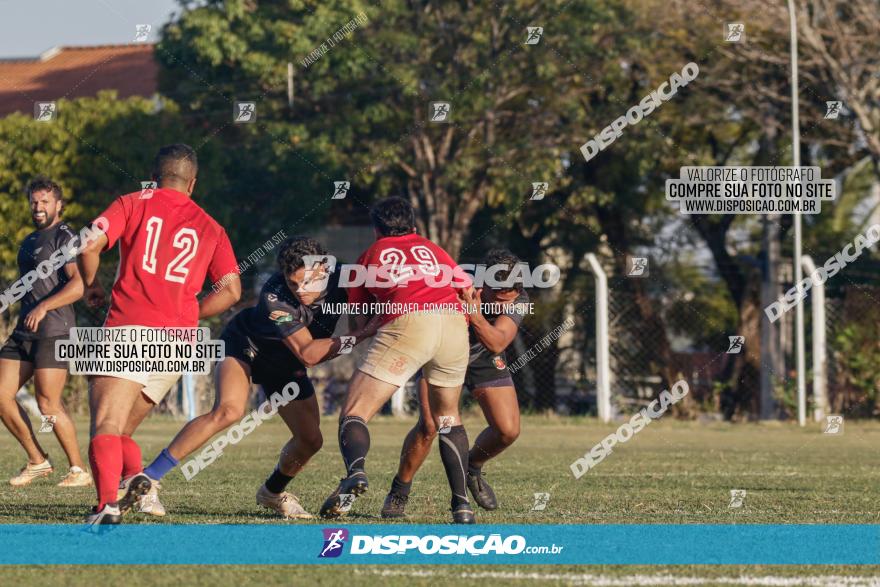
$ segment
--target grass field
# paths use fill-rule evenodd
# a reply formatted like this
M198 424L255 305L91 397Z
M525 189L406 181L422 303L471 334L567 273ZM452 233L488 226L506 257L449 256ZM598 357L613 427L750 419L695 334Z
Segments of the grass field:
M577 481L567 466L616 427L585 419L527 416L518 443L484 470L502 505L496 512L478 512L478 522L518 524L541 523L599 524L618 523L880 523L880 424L847 422L843 436L822 435L818 423L801 430L789 424L735 424L659 421L650 426ZM343 569L309 568L174 567L172 572L155 569L66 568L48 577L41 569L17 568L0 570L0 585L15 577L25 584L46 584L56 578L63 584L109 583L114 577L144 585L230 583L241 585L292 584L358 584L413 585L447 583L466 573L475 581L497 584L667 584L880 585L880 569L871 567L664 567L493 567L347 567ZM170 514L163 519L131 515L127 523L283 523L254 503L254 493L274 465L278 450L286 439L286 430L278 420L266 423L189 482L177 471L165 478L162 499ZM23 489L0 488L0 523L77 523L94 499L93 489L61 490L45 480ZM378 511L396 467L401 439L412 422L380 418L371 426L372 446L367 465L372 491L356 503L348 523L382 523ZM291 486L307 509L315 511L343 473L335 436L335 418L324 419L325 448ZM415 481L409 509L412 523L446 523L449 518L448 490L436 449ZM175 434L181 423L154 417L146 422L136 437L148 462ZM0 471L10 477L23 463L23 454L7 433L0 435ZM54 437L41 435L57 469L65 464ZM552 494L546 511L531 512L536 491ZM748 491L742 508L728 508L732 488ZM464 421L473 439L483 422L474 416ZM763 582L739 583L739 577L764 578ZM808 575L813 582L799 582L793 578Z

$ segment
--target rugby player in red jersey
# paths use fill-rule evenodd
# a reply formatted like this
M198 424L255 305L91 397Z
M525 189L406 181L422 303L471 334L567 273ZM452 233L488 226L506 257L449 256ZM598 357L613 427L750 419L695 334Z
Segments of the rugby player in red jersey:
M470 354L465 384L479 404L487 421L488 425L478 436L470 451L467 484L477 504L487 510L494 510L498 506L494 491L482 476L482 468L485 463L506 449L518 438L520 430L520 415L517 394L507 360L506 349L514 340L529 304L529 298L521 283L511 278L511 274L520 261L512 252L502 249L496 249L489 252L485 261L486 267L504 268L494 273L501 286L461 291L470 311ZM420 409L420 420L408 433L401 451L399 467L381 511L382 518L404 518L413 478L427 456L437 432L427 401L427 385L421 380L419 389Z
M383 283L376 282L349 289L349 302L353 304L399 304L406 309L383 311L384 320L350 382L347 397L340 414L339 443L347 474L324 503L320 512L323 517L336 518L347 512L356 497L369 488L364 466L371 440L367 423L403 384L421 369L428 386L428 400L440 434L440 452L452 493L452 515L454 523L474 523L474 515L467 496L465 473L468 468L468 439L460 418L458 406L469 355L467 319L455 288L449 279L432 279L443 271L458 280L465 275L445 250L416 233L414 210L407 201L399 197L391 197L376 203L370 213L377 240L359 258L358 265L379 270L387 276ZM358 322L365 323L366 315L359 315Z
M158 188L120 196L93 222L105 232L82 249L78 258L87 302L93 306L104 305L105 293L96 278L101 254L119 243L119 266L104 327L195 328L199 320L225 311L240 298L241 289L235 255L224 229L192 200L198 168L196 152L188 145L176 144L162 147L155 158L153 173ZM98 496L98 505L86 519L89 524L119 524L122 515L152 486L149 478L142 473L141 450L130 435L153 406L161 401L181 373L116 373L112 376L90 376L89 396L91 421L90 461ZM206 276L223 286L198 301Z

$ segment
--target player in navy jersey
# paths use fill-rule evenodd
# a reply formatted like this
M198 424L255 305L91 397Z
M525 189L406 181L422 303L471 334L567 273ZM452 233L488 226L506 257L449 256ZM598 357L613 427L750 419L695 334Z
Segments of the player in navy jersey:
M54 471L48 456L35 437L27 415L15 400L16 392L32 377L41 414L53 422L52 428L67 456L70 466L69 472L58 485L64 487L88 486L92 483L79 452L74 425L61 403L62 392L67 379L67 364L56 359L54 341L67 338L69 329L76 326L73 303L82 297L83 286L74 258L70 256L56 264L51 261L69 251L78 236L60 219L63 208L62 188L46 177L37 177L27 185L27 193L35 230L24 239L18 253L18 264L20 277L30 274L37 277L21 298L19 317L12 335L0 351L0 418L26 451L28 458L27 465L9 481L12 486L26 486L35 479L48 476ZM37 267L60 264L45 275Z
M145 471L154 485L184 458L197 450L216 434L236 423L244 416L252 382L261 385L267 398L283 392L286 386L295 383L296 398L277 410L294 436L283 446L277 467L257 492L256 502L288 518L311 518L310 514L300 505L297 497L284 489L321 446L323 441L319 425L320 412L314 388L306 372L307 368L347 352L371 335L378 321L370 322L347 337L331 337L340 316L323 310L345 302L346 294L338 285L338 274L331 274L325 263L312 264L311 260L328 255L322 245L312 238L297 236L288 239L281 245L277 261L279 270L263 285L257 305L239 312L224 329L222 338L225 342L226 356L217 369L217 393L213 410L189 422ZM152 490L141 502L141 510L156 515L164 515L164 508Z
M516 336L530 299L520 283L511 283L510 287L471 289L462 292L462 297L470 311L470 351L465 384L482 409L488 425L478 436L469 452L468 461L467 486L478 505L487 510L497 509L497 501L493 489L482 476L482 467L490 459L498 455L515 441L520 431L520 417L518 401L505 352ZM420 419L407 435L401 453L399 468L381 512L384 518L400 518L404 516L413 478L428 454L437 431L427 398L427 382L420 380ZM496 274L496 279L506 286L512 270L520 261L512 252L496 248L488 253L485 263L487 267L507 266Z

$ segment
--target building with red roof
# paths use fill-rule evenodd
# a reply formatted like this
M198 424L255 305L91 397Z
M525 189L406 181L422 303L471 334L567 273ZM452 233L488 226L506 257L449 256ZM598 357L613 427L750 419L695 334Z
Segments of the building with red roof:
M153 97L158 91L158 66L154 59L154 46L150 44L127 44L84 47L56 47L45 52L37 58L14 59L0 60L0 117L16 112L31 113L35 102L93 96L101 90L115 89L121 99L133 96Z

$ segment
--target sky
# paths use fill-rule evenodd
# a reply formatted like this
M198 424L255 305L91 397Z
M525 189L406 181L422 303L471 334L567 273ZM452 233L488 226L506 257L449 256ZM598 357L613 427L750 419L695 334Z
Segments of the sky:
M129 43L134 40L136 24L152 24L149 41L156 41L159 28L168 21L172 12L180 12L179 4L174 0L0 0L0 58L36 56L56 45L70 45L74 46Z

